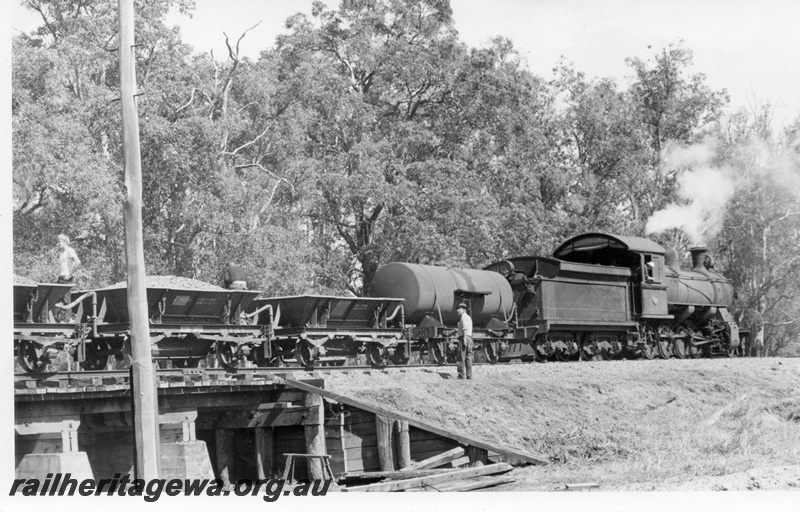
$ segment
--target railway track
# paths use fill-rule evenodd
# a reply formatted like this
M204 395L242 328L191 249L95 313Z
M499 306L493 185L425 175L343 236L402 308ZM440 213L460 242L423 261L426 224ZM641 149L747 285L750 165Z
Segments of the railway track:
M345 372L382 372L403 371L411 369L438 368L455 367L455 364L436 365L432 364L410 364L401 366L388 366L380 369L362 366L321 366L309 371L299 367L246 367L233 370L222 368L197 368L183 369L177 368L167 369L161 368L157 369L157 376L161 381L178 380L198 380L219 381L265 379L270 380L299 372L308 373L325 374ZM16 388L26 387L21 384L31 383L27 387L38 387L35 383L49 382L58 383L60 387L69 382L87 383L108 382L120 383L126 382L130 374L127 370L65 371L35 374L21 373L15 373L14 377ZM486 363L472 363L475 367Z

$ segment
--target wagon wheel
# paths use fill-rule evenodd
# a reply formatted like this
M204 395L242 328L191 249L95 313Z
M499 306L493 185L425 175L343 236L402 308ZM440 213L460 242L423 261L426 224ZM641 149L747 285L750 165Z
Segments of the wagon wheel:
M432 339L428 341L428 350L431 362L436 364L440 366L444 365L446 361L446 357L442 348L442 344Z
M85 370L102 370L107 367L108 359L108 343L102 340L93 340L87 342L85 346L85 360L79 364Z
M394 352L391 356L391 360L393 364L398 365L405 365L409 363L410 357L407 351L407 346L405 342L400 342L395 348Z
M315 361L312 354L311 348L308 344L301 340L298 340L296 345L295 352L295 359L299 365L307 370L313 370L315 365Z
M646 325L644 329L644 343L641 345L640 352L643 358L650 360L654 359L657 355L658 333L652 326Z
M234 351L234 345L230 343L221 341L217 341L215 350L217 359L221 366L226 369L232 370L237 368L239 364L238 358Z
M691 334L685 326L679 326L675 332L675 336L673 339L673 355L679 359L683 359L690 357L689 350L689 346L691 338Z
M485 341L483 344L483 351L486 361L492 364L497 364L498 360L498 347L499 343L496 341Z
M382 346L378 343L368 343L366 348L366 352L367 360L373 368L382 368L386 366L388 359L385 354Z
M30 340L20 340L17 350L17 360L25 373L40 373L45 371L50 361L49 355L47 353L47 349Z
M670 330L665 326L661 326L658 330L657 348L658 356L662 359L670 359L673 354L673 342Z

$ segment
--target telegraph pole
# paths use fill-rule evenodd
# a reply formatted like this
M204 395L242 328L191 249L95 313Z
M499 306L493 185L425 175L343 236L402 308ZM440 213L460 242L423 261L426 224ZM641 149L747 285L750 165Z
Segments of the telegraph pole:
M131 387L133 403L137 478L148 480L159 478L158 444L160 440L158 425L158 407L154 371L151 352L147 309L142 227L142 178L138 118L136 103L135 47L134 38L134 0L119 0L119 60L125 168L124 226L127 275L127 296L131 335L132 363L131 373L132 377Z

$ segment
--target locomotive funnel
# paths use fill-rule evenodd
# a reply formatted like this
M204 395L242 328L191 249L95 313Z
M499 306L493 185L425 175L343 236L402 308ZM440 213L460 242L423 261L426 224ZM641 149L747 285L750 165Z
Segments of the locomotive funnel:
M690 251L692 258L692 271L703 271L707 256L707 248L703 246L690 247Z

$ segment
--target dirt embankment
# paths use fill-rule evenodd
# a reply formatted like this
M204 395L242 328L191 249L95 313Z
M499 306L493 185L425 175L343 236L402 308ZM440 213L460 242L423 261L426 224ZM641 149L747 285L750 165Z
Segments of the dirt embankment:
M548 457L551 465L516 469L517 483L505 490L559 490L567 483L597 482L602 490L693 490L800 489L800 359L732 359L520 364L475 367L474 381L455 380L455 367L444 367L433 370L397 370L326 377L326 388L404 413L433 424L515 446Z

